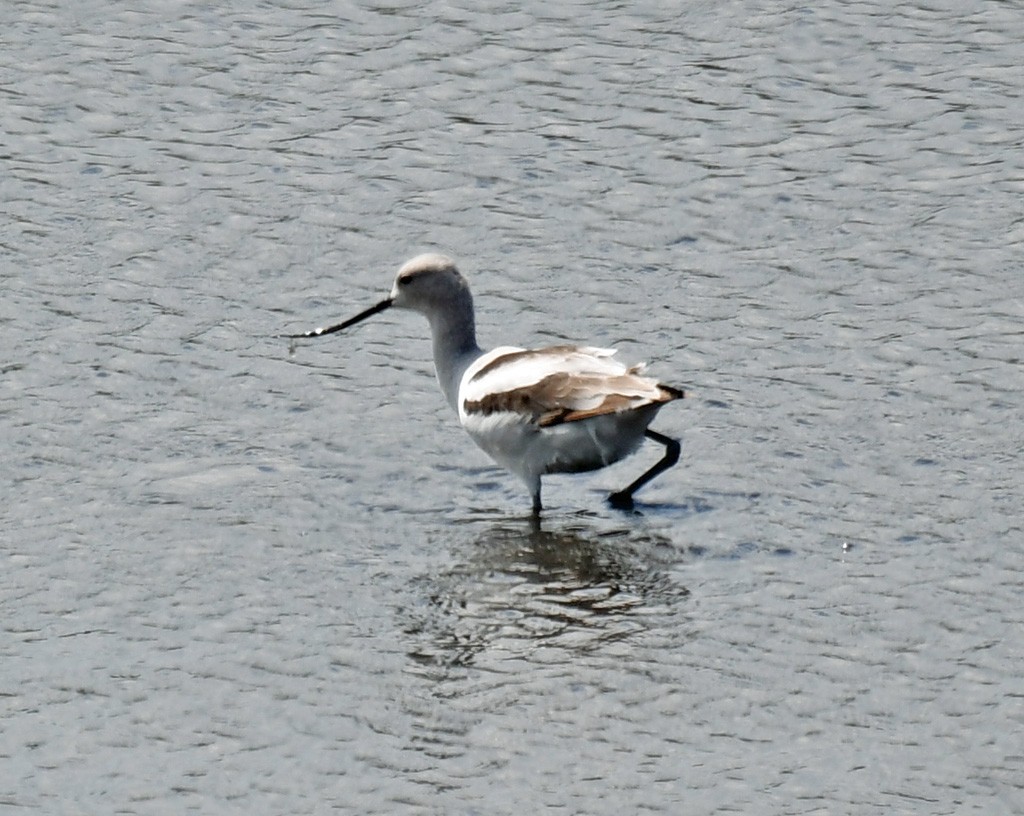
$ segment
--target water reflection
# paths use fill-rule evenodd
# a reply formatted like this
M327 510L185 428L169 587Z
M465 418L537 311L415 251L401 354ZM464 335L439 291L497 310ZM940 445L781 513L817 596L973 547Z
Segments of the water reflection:
M490 524L482 533L452 542L453 567L445 572L419 578L416 595L423 603L402 612L407 616L406 632L413 640L409 653L415 669L428 674L473 665L479 667L514 658L534 659L538 650L547 649L546 661L553 659L550 649L566 650L575 654L593 651L646 630L653 610L662 610L686 598L689 591L674 580L668 568L682 557L675 545L660 533L623 527L598 529L583 517L547 527L527 519L505 520Z

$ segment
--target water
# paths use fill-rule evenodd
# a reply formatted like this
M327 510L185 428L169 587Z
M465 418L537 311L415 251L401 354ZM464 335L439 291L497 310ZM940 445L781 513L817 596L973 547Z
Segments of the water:
M1 368L0 811L15 813L525 813L1018 813L1024 810L1021 497L1024 135L1019 4L838 4L788 9L772 4L495 5L181 4L7 3L0 12L2 88ZM658 455L653 449L598 475L549 479L543 525L531 526L524 489L485 460L458 428L433 381L425 324L415 315L385 314L349 334L289 348L274 335L324 325L378 301L402 260L429 248L455 255L476 290L481 342L534 344L569 339L614 346L694 396L663 411L656 426L683 439L682 465L648 486L636 517L610 511L601 501Z

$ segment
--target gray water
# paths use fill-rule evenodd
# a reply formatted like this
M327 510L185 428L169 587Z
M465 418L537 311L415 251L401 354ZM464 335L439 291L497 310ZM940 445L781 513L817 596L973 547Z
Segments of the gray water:
M187 3L87 1L0 5L0 196L0 327L0 813L356 814L1024 813L1024 651L1021 647L1024 280L1024 7L1019 3L644 3ZM333 322L381 299L398 264L424 249L452 253L475 288L482 343L535 345L570 339L611 347L692 394L662 411L656 427L683 440L682 463L641 492L637 515L612 511L602 501L657 458L655 447L596 475L549 478L542 525L531 526L527 493L465 438L434 383L426 324L415 314L386 313L353 332L289 347L275 336Z

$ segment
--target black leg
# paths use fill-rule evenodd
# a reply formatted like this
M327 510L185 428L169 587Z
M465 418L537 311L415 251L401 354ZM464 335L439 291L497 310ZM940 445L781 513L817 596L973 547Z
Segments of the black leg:
M633 494L657 476L677 463L681 447L679 441L666 436L648 428L645 432L646 437L665 446L665 456L623 490L611 494L608 498L609 503L614 507L620 509L633 509Z
M536 493L533 494L532 499L532 511L534 516L538 516L541 512L542 508L540 493L539 488Z

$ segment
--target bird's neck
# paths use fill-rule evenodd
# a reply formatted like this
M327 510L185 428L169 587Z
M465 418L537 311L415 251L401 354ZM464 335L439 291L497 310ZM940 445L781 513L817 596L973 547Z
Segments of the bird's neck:
M474 318L471 305L469 310L458 314L447 314L435 315L431 321L431 329L433 341L433 354L437 379L448 403L458 412L458 393L462 378L466 370L482 353L476 342Z

